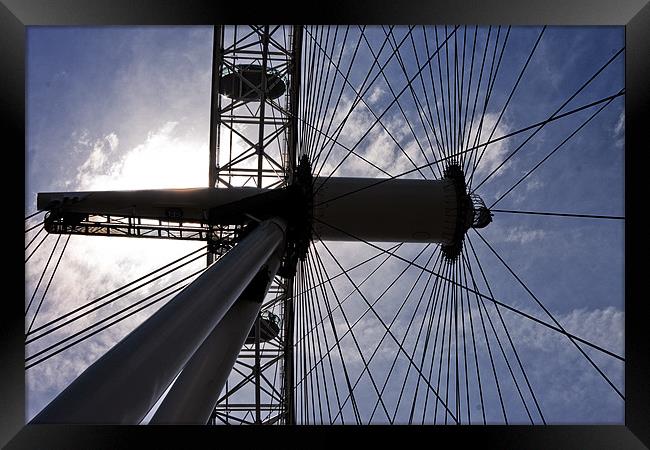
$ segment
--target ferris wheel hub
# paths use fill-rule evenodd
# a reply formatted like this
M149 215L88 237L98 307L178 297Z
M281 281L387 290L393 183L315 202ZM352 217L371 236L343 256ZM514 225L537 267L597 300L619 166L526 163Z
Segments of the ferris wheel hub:
M457 260L461 253L463 244L464 236L470 228L483 228L489 224L492 220L492 214L478 195L469 193L465 179L465 175L461 166L453 160L444 170L444 178L449 180L453 183L456 194L456 207L457 217L455 227L454 236L451 242L441 246L443 254L447 260L453 262Z
M305 261L310 243L313 218L313 177L311 171L311 164L306 154L300 158L292 184L287 189L288 206L283 209L288 217L288 223L285 255L278 273L282 276L289 278L295 275L298 260Z
M281 189L263 189L246 187L127 191L39 193L38 208L49 210L45 223L46 231L56 233L97 234L99 226L95 216L122 216L122 221L139 224L141 220L158 221L162 223L207 224L212 227L244 227L251 222L278 216L285 218L288 223L286 252L281 272L285 277L292 277L298 261L306 257L311 240L434 243L440 244L444 255L453 262L460 255L465 235L470 228L483 228L491 222L492 215L479 196L469 193L461 166L454 163L447 165L441 180L388 178L313 177L310 161L304 155L298 164L291 185ZM128 232L127 236L140 234Z

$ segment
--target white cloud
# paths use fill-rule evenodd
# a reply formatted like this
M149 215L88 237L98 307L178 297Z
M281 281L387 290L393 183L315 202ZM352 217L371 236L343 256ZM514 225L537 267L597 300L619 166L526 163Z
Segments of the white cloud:
M538 190L542 188L547 184L540 180L528 180L526 184L526 191L534 191Z
M115 132L99 138L92 138L87 130L76 133L78 152L87 155L85 161L79 166L76 179L66 182L69 190L109 190L199 186L208 184L205 166L208 148L200 142L180 138L175 132L177 123L169 122L149 133L145 142L125 152L119 152L119 139ZM63 314L203 245L199 242L122 238L105 238L72 236L62 261L35 323L36 327ZM149 315L165 303L167 299L102 332L96 336L28 370L27 375L29 417L35 414L89 365ZM205 266L205 259L201 259L180 270L127 297L28 346L27 355L31 354L134 302L182 277ZM26 266L26 302L30 300L55 238L50 238L42 250L38 251ZM44 286L43 282L35 301L39 302ZM29 320L37 306L32 306Z
M524 244L535 241L544 239L547 235L546 231L542 229L531 229L521 226L516 226L505 229L503 234L500 234L494 238L496 241L505 242L511 242L520 244Z
M106 163L107 159L104 153L104 149L103 145L96 145L87 160L85 164L79 170L83 172L90 171L97 171L103 168L104 164Z
M517 320L507 319L509 330L520 354L524 359L527 372L540 400L543 411L549 423L584 423L605 422L622 423L624 404L622 400L596 370L566 337L550 329L534 325L525 319ZM577 309L556 317L567 331L586 340L620 355L624 355L624 312L618 309L609 307L595 310ZM582 344L581 346L594 362L611 380L624 394L624 366L622 362ZM551 322L546 316L541 316L545 321Z
M575 347L564 335L504 309L500 309L547 423L587 423L600 422L621 423L623 419L623 402ZM400 388L409 363L390 336L386 336L380 345L385 330L371 311L365 315L354 328L355 337L379 387L385 382L385 377L396 356L398 360L387 386L384 401L392 404L392 387ZM620 355L624 354L624 313L620 309L609 307L601 309L575 309L563 314L553 313L556 318L568 332ZM489 422L501 422L499 403L491 373L490 362L476 303L472 302L473 325ZM528 420L484 310L483 317L511 423L526 423ZM534 404L494 307L489 301L485 300L487 310L526 399L528 407L535 409ZM623 363L589 347L581 346L619 389L623 389ZM349 336L341 341L341 349L353 384L365 366L353 340ZM359 404L364 416L370 413L364 409L373 406L377 397L365 374L355 391L356 399L369 397ZM412 311L406 308L390 329L400 342L407 327ZM425 305L421 304L404 346L407 352L411 352ZM359 298L350 298L344 305L350 323L356 320L358 306L365 303ZM462 317L466 333L470 333L470 320L466 305L463 316L458 315L459 338L462 342ZM339 338L348 330L341 313L335 313L335 321ZM430 363L436 326L435 319L425 365L422 369L427 373ZM467 341L470 381L476 378L470 341ZM537 309L518 307L525 312L552 324L550 319ZM425 338L422 334L413 360L419 365ZM448 341L438 339L436 355L447 354ZM472 392L472 404L478 412L478 392ZM384 323L393 321L394 312L382 314ZM381 314L381 302L390 302L393 297L385 297L374 307ZM436 358L433 365L434 383L440 361ZM398 414L397 421L402 424L408 417L408 410L405 415ZM407 385L406 398L412 397L413 384ZM371 303L375 297L367 292L371 288L362 288ZM443 383L447 369L444 357L442 363ZM411 380L417 379L416 371L411 367ZM450 344L453 352L456 343L452 335ZM332 356L338 358L338 350L333 347ZM409 302L414 309L416 294ZM369 357L380 346L371 363ZM328 331L331 326L327 322L323 330ZM454 400L450 398L450 408L454 409ZM455 377L453 363L451 379ZM461 377L465 376L461 363Z
M375 116L361 103L352 110L337 141L346 146L334 145L323 167L322 176L328 175L345 157L346 159L336 171L334 176L379 177L385 177L388 175L357 156L361 156L392 175L396 175L426 164L422 151L430 153L425 144L416 142L405 120L401 115L386 113L381 117L380 124ZM353 98L344 96L334 115L333 126L328 134L335 135L334 131L345 118L353 102ZM371 98L379 96L384 91L377 86L372 92ZM404 178L422 178L418 171L404 176ZM429 167L421 170L429 177L435 176ZM383 112L383 108L378 111L374 111L378 118ZM324 150L319 166L328 153ZM349 154L349 149L353 149L356 154ZM430 162L434 155L428 154ZM385 125L388 131L383 128L381 124Z
M119 141L115 133L111 133L102 138L97 139L93 141L90 140L88 132L84 130L80 135L75 145L75 149L80 152L90 152L86 160L78 170L77 180L79 180L86 173L96 173L105 169L105 166L108 161L108 154L117 148Z
M181 136L179 123L170 121L149 133L146 141L127 149L115 132L95 139L86 129L77 133L75 151L85 155L76 179L65 182L68 189L123 189L200 186L207 182L207 144ZM87 238L73 237L63 262L67 270L59 272L42 312L41 320L54 317L88 299L96 297L152 268L191 250L199 244L151 240ZM610 416L623 409L618 403L613 410L599 408L608 396L594 395L593 385L603 382L592 372L583 371L581 356L561 335L525 320L508 319L511 324L511 333L521 352L530 358L529 374L536 376L533 385L539 386L544 398L543 410L548 406L552 411L549 417L591 417L590 409ZM104 333L83 346L69 351L27 372L31 411L42 406L118 339L139 322L140 317ZM623 312L612 307L600 310L575 310L557 318L570 331L620 353L623 343ZM413 167L380 126L376 126L356 151L395 175ZM425 162L403 118L387 116L383 120L418 166ZM383 328L370 312L355 328L361 346L371 354L383 334ZM375 119L361 104L350 118L341 136L343 142L353 144ZM345 267L377 252L364 245L327 243ZM505 140L488 146L477 175L485 175L503 161L507 150ZM336 175L381 176L376 169L354 156L350 156ZM543 230L514 227L501 240L520 243L539 241L548 237ZM362 290L370 299L399 269L394 261L383 271L365 284ZM33 287L47 256L36 255L27 269L26 288ZM390 362L397 351L391 338L386 338L373 364ZM346 301L345 308L355 318L366 305L357 294ZM351 339L346 339L343 351L348 361L360 363L359 355ZM139 88L151 84L144 76L141 85L124 91L137 103L150 96L139 95ZM332 131L346 113L352 100L346 96L337 109ZM484 121L481 141L487 140L497 116L489 113ZM384 92L376 86L370 94L369 103L379 102ZM493 136L497 137L511 131L503 119ZM618 134L624 131L624 117L622 114L613 131ZM340 270L324 256L330 276ZM339 313L336 322L340 336L346 328ZM338 161L332 157L323 173L327 175ZM528 181L526 191L539 189L538 182ZM618 376L623 373L619 366L606 366ZM341 157L348 151L335 147L334 155ZM388 302L400 297L394 293L381 301ZM337 280L351 289L344 276ZM401 327L407 326L399 319L395 332ZM344 54L349 55L352 46L346 46ZM181 92L186 89L168 89L167 92ZM354 280L362 279L357 273L351 273ZM558 84L557 74L551 81L554 86ZM133 77L131 71L125 78L130 82Z
M625 115L624 111L622 111L616 124L614 130L615 135L617 136L622 133L624 132L625 122Z
M93 149L88 158L79 168L76 179L77 189L82 190L152 189L159 188L175 188L207 186L207 179L205 167L208 152L204 143L180 138L175 132L178 122L168 122L157 130L149 132L145 142L127 152L119 159L109 159L119 144L118 137L113 133L94 143Z
M105 137L105 138L109 145L111 151L115 151L119 143L119 139L115 133L110 133L110 134Z
M553 53L556 51L553 44L543 38L539 43L536 51L537 55L532 61L531 69L534 67L535 72L547 83L547 89L557 92L562 85L564 78L565 70L560 70L549 63L553 58Z
M385 94L385 91L379 86L375 86L372 91L368 99L369 102L373 104L377 103Z
M625 137L625 112L621 111L619 118L615 126L614 131L614 137L616 138L615 145L617 148L621 149L624 147Z
M54 280L51 285L34 326L38 327L151 271L201 246L201 242L169 241L145 239L72 236ZM103 331L91 338L29 369L26 374L28 417L30 418L39 411L84 370L145 319L172 298L171 296ZM30 355L140 300L179 279L205 266L205 259L201 258L185 267L94 312L27 346L25 355ZM47 249L37 252L26 268L26 302L30 298L49 252ZM37 306L31 307L27 325ZM42 285L35 301L39 301L43 289ZM96 306L109 300L113 296L95 304ZM145 302L151 302L157 296Z
M469 153L477 156L482 156L475 173L475 180L480 181L499 166L505 159L510 149L508 144L508 140L504 139L488 145L487 147L481 147L477 150ZM479 139L478 140L479 144L487 141L496 124L498 116L496 113L486 113L484 117ZM505 116L502 117L490 141L507 134L512 130L505 120ZM476 118L471 128L471 133L469 141L472 145L479 134L480 119ZM491 178L492 179L501 175L510 165L510 161L499 168Z

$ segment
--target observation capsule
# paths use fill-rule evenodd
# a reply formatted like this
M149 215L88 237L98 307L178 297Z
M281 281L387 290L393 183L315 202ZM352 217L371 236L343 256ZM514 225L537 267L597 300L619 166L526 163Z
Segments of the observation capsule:
M266 73L266 90L264 91L263 80L264 82L264 70L262 66L251 64L249 65L241 65L235 66L235 71L222 76L220 81L219 90L220 94L237 101L261 101L263 91L267 99L276 99L286 92L286 84L275 70L267 68Z
M266 342L271 340L278 336L280 329L280 321L278 316L270 312L263 312L260 318L260 342ZM255 343L255 327L253 325L245 342L246 345L250 345Z

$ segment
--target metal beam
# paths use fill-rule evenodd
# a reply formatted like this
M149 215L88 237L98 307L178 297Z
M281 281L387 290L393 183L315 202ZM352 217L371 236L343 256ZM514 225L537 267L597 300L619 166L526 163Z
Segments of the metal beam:
M293 301L294 287L293 278L288 280L286 295L283 306L284 333L283 336L284 340L283 367L283 383L282 388L284 396L284 400L285 424L292 425L296 423L295 419L294 388L294 326L294 306Z
M294 356L293 352L294 344L294 312L293 307L294 279L290 278L286 280L285 297L283 301L283 319L284 323L283 342L283 366L282 388L284 404L283 409L284 423L288 425L295 425L294 386ZM292 39L291 78L289 108L291 113L287 144L288 150L288 184L293 183L294 172L297 166L298 122L298 112L301 74L302 39L303 25L297 25L293 27Z
M208 186L211 188L215 187L217 182L217 166L219 157L218 153L220 130L220 104L219 89L221 77L222 39L223 28L219 25L213 26L213 54L211 70L212 70L211 94L210 115L209 155L209 181ZM206 262L208 266L214 262L215 258L215 254L209 251ZM210 237L207 241L210 242Z
M213 48L212 71L211 94L210 125L209 148L209 187L215 187L217 179L218 149L219 144L220 118L220 113L219 88L221 76L221 62L223 50L222 48L222 34L223 30L221 26L215 25L213 29Z
M138 424L152 407L194 353L235 302L269 258L283 244L286 225L283 220L273 219L261 223L235 247L210 267L186 288L88 368L33 419L30 423L69 423Z
M289 184L293 181L293 177L297 162L298 124L298 114L300 86L301 76L300 78L301 64L302 40L302 25L293 26L292 41L292 58L290 70L291 72L290 97L289 96L290 123L287 140L288 160L287 180Z
M251 329L258 318L262 303L280 264L281 252L276 251L219 323L191 358L184 368L152 418L149 424L207 424L240 351Z
M267 63L269 40L269 25L264 26L264 32L261 37L262 43L262 82L260 103L259 118L258 145L256 149L258 157L258 164L257 187L262 188L262 180L263 156L265 147L264 143L265 127L265 110L267 90Z

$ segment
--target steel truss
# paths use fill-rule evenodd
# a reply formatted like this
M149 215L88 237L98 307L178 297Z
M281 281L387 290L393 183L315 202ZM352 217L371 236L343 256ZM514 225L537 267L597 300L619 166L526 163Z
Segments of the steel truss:
M235 242L241 230L241 226L232 226L210 225L206 223L192 223L140 218L142 217L92 214L86 216L77 223L67 223L63 218L55 219L47 223L47 232L55 234L70 234L96 236L128 237L145 238L207 241L214 244L212 251L221 254L223 249L229 249Z
M215 27L213 63L209 184L215 187L253 186L272 189L284 187L292 183L296 162L297 111L302 27L258 26ZM255 343L243 347L223 392L216 405L210 423L215 424L255 423L259 424L294 423L293 406L293 279L276 276L262 306L262 312L274 312L281 320L280 334L269 342L260 342L260 317L251 333L255 333ZM258 102L219 95L223 77L233 75L240 78L241 85L256 92L259 97ZM267 73L273 73L284 81L286 88L283 94L274 99L267 97ZM255 86L241 76L241 67L262 67L262 86Z
M254 423L270 424L286 422L286 396L282 383L284 372L285 332L281 329L280 334L270 341L260 342L259 333L255 333L255 343L243 346L224 391L220 396L210 421L211 424ZM287 300L287 280L277 275L270 289L263 307L261 314L268 311L277 311L284 322L284 305Z
M214 140L210 160L211 186L224 187L253 185L259 187L274 188L286 185L295 164L289 150L290 128L292 124L292 100L294 64L293 34L289 28L281 26L241 26L227 27L216 26L214 64L212 119ZM280 97L273 99L267 97L265 90L253 85L238 72L239 67L260 66L264 73L274 73L285 81L288 88ZM238 75L243 86L259 91L260 101L249 101L218 95L223 77L229 74Z
M297 111L302 28L277 26L216 26L214 34L213 69L210 120L209 187L225 188L251 186L269 189L285 187L292 183L296 162ZM273 340L261 343L259 316L254 327L255 343L243 347L210 421L214 423L294 423L293 406L293 279L276 276L263 303L260 314L270 311L281 319L280 333ZM171 216L168 220L147 219L131 215L82 214L78 215L55 215L46 220L46 228L49 233L208 241L208 266L235 245L242 233L242 226L183 222ZM239 76L241 85L258 94L257 101L233 98L219 94L223 76ZM272 73L285 84L284 92L276 98L267 97L267 73ZM241 67L262 67L262 86L255 86L241 75Z
M256 300L256 308L242 327L237 320L225 320L211 327L216 330L221 325L231 324L232 329L245 334L246 340L236 340L236 344L231 346L228 364L220 364L214 351L194 353L200 356L198 359L214 363L214 367L223 368L221 383L217 389L212 385L200 392L212 394L210 396L203 396L205 408L199 422L212 424L295 424L294 406L299 409L303 403L301 418L306 418L306 423L309 423L309 387L307 381L313 384L313 378L308 378L315 374L317 391L320 387L317 367L320 364L322 369L324 360L329 355L331 348L314 363L309 359L310 369L305 361L302 364L294 364L294 348L297 362L300 360L299 355L317 356L314 343L319 343L318 351L321 351L318 333L311 333L316 327L311 326L309 313L313 313L313 318L317 319L317 311L309 307L319 303L319 299L325 301L332 326L332 335L338 343L336 327L332 318L332 310L330 310L327 288L322 288L319 296L318 292L310 293L310 290L302 289L310 284L314 288L329 283L348 330L360 354L364 369L353 382L348 381L348 375L343 356L338 348L348 389L347 398L344 398L342 405L339 403L339 413L328 421L336 423L338 418L342 424L344 408L347 402L348 410L352 408L357 423L362 423L361 413L358 411L353 392L366 371L378 398L369 420L371 423L380 403L390 423L395 423L411 367L415 367L419 377L415 387L410 417L402 416L398 420L407 420L412 424L420 387L420 378L424 379L427 385L421 422L424 423L427 415L427 399L429 399L429 389L436 395L433 423L435 424L438 417L438 400L442 400L445 411L443 411L445 425L449 417L458 424L471 423L470 411L480 406L485 424L486 423L485 408L486 405L482 395L481 379L479 373L478 355L482 353L476 347L471 315L470 315L470 327L472 332L473 355L474 352L480 403L475 403L473 409L470 398L470 390L468 379L467 359L465 359L465 392L467 396L464 404L462 400L462 380L459 375L462 371L459 365L458 346L459 346L457 303L460 303L460 322L462 327L463 351L465 342L465 320L463 316L463 303L465 298L468 306L464 311L471 313L469 294L474 292L488 355L491 362L494 380L505 422L508 422L487 330L483 321L483 310L525 409L534 425L536 418L529 412L525 391L523 395L506 355L509 348L503 348L496 328L491 321L484 299L493 304L524 377L542 423L546 422L500 312L498 305L567 336L624 401L623 393L619 391L614 384L597 366L575 341L588 345L624 362L624 358L568 333L561 326L560 324L485 238L476 230L476 233L486 246L557 326L554 326L498 301L494 298L486 275L484 274L478 255L467 235L467 241L461 242L458 248L441 248L440 264L437 270L435 264L428 269L435 252L432 252L425 266L416 261L426 249L425 248L411 261L397 254L396 250L386 250L372 243L372 239L366 239L360 233L347 233L348 227L343 226L339 230L326 221L317 220L324 226L331 226L345 234L352 241L364 243L374 249L382 252L371 259L385 254L385 261L393 257L421 270L423 275L426 271L430 280L432 275L436 276L436 284L431 284L429 302L421 315L420 331L428 321L428 330L421 361L424 361L429 343L429 331L432 330L434 316L438 318L432 350L437 355L438 327L444 316L439 365L438 365L438 385L434 390L430 383L434 366L433 358L429 367L429 380L420 369L424 369L424 363L420 362L420 366L414 361L420 335L419 333L411 356L401 347L407 336L401 342L391 332L392 321L388 326L385 320L376 312L374 305L406 271L406 268L371 305L359 288L375 271L358 284L347 274L352 268L346 270L325 244L321 235L315 233L322 245L319 247L328 253L332 260L342 272L331 278L315 246L312 246L313 252L308 255L312 259L302 260L304 264L297 268L300 275L305 267L308 269L307 274L311 275L311 279L299 278L304 284L300 284L301 288L296 287L298 291L303 291L298 297L307 301L307 308L300 308L296 311L308 312L295 318L296 324L301 318L305 320L300 327L295 329L296 336L294 338L293 296L294 282L290 264L286 263L289 252L286 248L283 270L277 272L280 256L275 254L273 275L264 279L264 290L255 298L262 300L262 292L266 293L261 306L259 300ZM309 183L301 182L301 168L310 167L308 164L296 168L297 163L296 134L298 117L297 112L302 28L295 27L289 32L289 28L263 26L215 28L214 61L213 61L212 101L211 100L210 124L209 185L221 194L228 193L226 197L236 192L235 188L240 186L254 186L268 189L288 187L283 191L272 191L253 196L245 201L224 202L220 210L216 206L209 208L209 214L198 220L206 221L193 225L182 221L182 210L180 215L169 208L170 212L161 212L156 220L140 218L133 216L113 216L115 209L105 208L101 214L88 214L88 210L74 210L74 206L64 205L60 209L45 208L51 212L46 216L45 229L50 233L66 234L102 235L103 236L124 236L208 241L211 252L208 256L208 263L211 263L222 250L230 248L237 253L237 258L231 258L229 267L237 267L240 261L247 260L249 264L267 257L255 256L254 252L258 244L246 246L246 239L239 241L239 238L248 233L255 233L255 223L266 219L273 219L264 215L268 215L268 210L260 206L268 204L279 207L280 220L287 221L286 227L282 226L284 238L293 245L291 249L297 249L296 229L308 229L308 227L298 227L296 223L302 224L302 216L308 216L310 226L312 215L296 213L295 210L313 211L313 200L318 191L302 190L301 187L314 185L312 182L312 170L308 170ZM372 312L386 330L384 337L389 335L408 359L409 365L393 414L387 408L382 398L393 371L391 369L380 392L371 375L370 362L378 351L382 350L383 337L368 360L364 358L364 353L352 334L353 328L366 313ZM464 211L465 213L456 212L445 216L438 216L444 218L456 217L456 235L464 235L468 228L482 228L491 221L491 211L516 214L554 215L555 216L599 218L624 220L625 217L490 209L523 180L523 178L488 208L475 192L483 183L498 170L498 167L471 190L472 177L484 153L472 160L470 152L468 162L460 160L461 167L458 167L457 182L453 185L446 185L446 190L456 192L455 202L448 202L457 211ZM358 320L350 324L344 313L331 280L343 274L368 307ZM448 404L447 394L454 395L450 391L450 368L451 366L452 342L452 320L456 328L454 342L456 346L456 369L455 369L456 405ZM300 146L300 152L307 163L317 161L325 147L308 143ZM220 283L198 289L201 294L205 294L204 303L210 306L215 298L225 297L226 294L220 293ZM439 396L440 374L443 367L443 349L447 350L447 384L444 402ZM343 72L337 68L342 59L339 56L339 63L336 63L327 55L328 46L325 44L325 50L306 28L306 38L315 41L314 45L321 49L334 68L343 76ZM561 116L555 116L562 108L559 109L545 121L503 136L508 137L538 126L538 131L544 124ZM619 93L562 115L568 115L605 101L611 102L614 98L624 94L624 88ZM267 328L263 319L270 316L263 315L273 313L274 335L267 332L264 339L262 337ZM485 106L492 89L497 73L492 78L492 68L487 79ZM229 296L231 300L246 298L241 290L256 284L247 281L241 282L240 293ZM464 131L458 129L461 144L452 156L458 157L473 149L468 147L463 150L462 138ZM245 69L262 75L262 81L251 82L251 79L243 75ZM282 79L282 92L277 95L271 92L272 86L269 86L269 80L277 86L277 80ZM359 156L353 151L368 133L349 149L341 145L346 151L344 159L351 155ZM75 398L84 400L84 403L91 404L91 414L98 410L83 392ZM216 223L221 218L225 223L236 215L239 225L218 225ZM446 164L444 167L444 178L453 178L453 173L450 173L455 164ZM393 321L406 304L418 281L416 280L409 294L404 299ZM79 408L74 407L59 408L59 412L79 414ZM569 139L609 103L604 105L566 139ZM521 77L528 62L524 66L508 100L501 111L500 118ZM239 98L232 87L236 82L240 93L246 91L247 98ZM412 85L415 77L410 80L398 96L392 92L396 104L402 92ZM373 193L386 207L385 196L381 195L380 187ZM314 177L315 180L322 179L329 180L340 165L340 162L326 177ZM237 280L241 278L231 275L221 277L220 282ZM199 320L186 321L181 330L191 332L195 327L185 325L189 322L199 322ZM339 385L330 360L331 378L335 386ZM392 176L385 172L393 180L414 172L412 170ZM125 396L112 396L128 410L128 402L121 401ZM415 90L411 87L414 106L420 107ZM468 185L462 171L472 170ZM465 405L467 409L467 422L464 422L461 407ZM492 58L494 63L499 40L499 30ZM203 314L194 319L213 318L214 314ZM311 390L312 398L311 411L315 412L313 385ZM370 48L374 61L372 68L380 59ZM420 304L415 307L409 327L415 318ZM422 291L421 301L430 284L428 280ZM529 60L541 37L541 32L527 60ZM341 123L341 129L348 116L354 110L354 105ZM189 397L184 394L193 390L178 389L182 396ZM448 338L446 346L444 343L448 318ZM155 367L158 364L151 364L156 375L162 372ZM474 102L479 98L480 78ZM444 270L442 256L447 256L448 260ZM395 352L394 366L398 361L400 353ZM312 67L306 74L315 75L317 73ZM425 43L428 42L425 28L422 29ZM327 132L321 133L328 139L335 141ZM267 291L267 280L272 279L271 288ZM404 41L409 35L412 36L412 29L407 30ZM393 36L395 54L398 47L395 37ZM505 35L501 53L505 47L508 34ZM233 342L228 339L211 341L214 342ZM429 166L420 166L419 168L413 163L415 171ZM330 180L328 188L331 188L337 182ZM381 72L390 88L390 84L383 73L383 67L377 75ZM416 132L409 126L414 138L417 140ZM492 135L486 140L485 147L491 142ZM401 150L401 146L393 136L390 136ZM359 36L359 43L363 37L363 27ZM449 134L450 140L455 132L452 128ZM96 380L109 379L109 377L95 377ZM429 143L435 157L435 149L430 141ZM347 191L339 197L358 191ZM180 363L175 366L176 373L180 370ZM391 35L385 31L387 43ZM363 93L355 93L362 101ZM452 102L449 100L449 111L451 115ZM319 309L318 314L322 317L320 323L325 319ZM181 411L181 408L170 408L171 411ZM324 417L322 409L320 412L321 423ZM484 145L474 145L475 151ZM524 176L524 178L539 166L539 164ZM481 294L486 288L490 295ZM388 184L381 181L383 187L387 189ZM447 76L447 87L450 86L450 78ZM212 374L213 371L203 371L203 374ZM486 41L484 55L489 48ZM237 357L234 367L230 369L234 359ZM219 87L230 86L230 91ZM422 127L427 127L421 116ZM185 298L196 298L195 293ZM185 339L174 339L171 344ZM312 339L312 350L310 350L309 339ZM228 267L226 264L210 267ZM327 348L327 335L323 334ZM196 406L200 402L187 402ZM454 35L459 27L455 27L452 33ZM317 421L315 413L312 416L315 423ZM417 51L413 45L417 63ZM470 80L473 66L470 64ZM469 123L473 123L474 111ZM542 162L559 148L558 146ZM285 206L291 201L291 209ZM294 381L294 365L297 371ZM403 67L404 75L408 78L406 70ZM406 114L402 111L404 118L408 122ZM309 114L305 114L304 119L309 119ZM393 214L404 221L401 215ZM443 317L443 302L446 300ZM452 306L447 315L447 306ZM192 374L192 371L184 371L185 374ZM444 116L445 108L443 104L442 116ZM322 95L316 94L312 97L317 98ZM375 116L378 123L381 116ZM149 321L150 328L155 321ZM87 392L96 391L96 389L88 389ZM228 82L220 84L224 78ZM430 123L435 132L435 124ZM292 208L296 203L300 208ZM299 348L299 343L307 344ZM275 316L282 318L280 323ZM450 52L446 50L447 60ZM433 77L430 78L435 89ZM229 376L227 384L224 377ZM346 76L344 81L350 84ZM440 88L442 92L442 74ZM189 354L187 348L183 354ZM302 384L300 391L296 387ZM320 391L316 394L320 400ZM221 96L219 93L232 95ZM438 68L440 69L440 60L438 60ZM325 162L320 165L321 171ZM463 82L460 83L462 93ZM479 142L478 136L474 144ZM36 239L36 235L28 246ZM603 69L601 68L592 79ZM316 52L316 47L310 47ZM296 180L292 178L297 173ZM190 220L189 214L185 220ZM246 227L246 232L240 233ZM248 273L253 274L253 268ZM304 331L301 337L299 331ZM308 98L313 94L307 93ZM426 89L422 82L422 89ZM321 327L325 334L325 327ZM154 362L160 358L153 358ZM212 413L208 422L208 415ZM352 68L352 60L349 67ZM441 279L444 283L438 283ZM325 372L322 379L325 380ZM325 385L327 397L327 385ZM287 195L276 195L282 193ZM52 256L56 247L52 251ZM226 383L224 389L221 388Z

